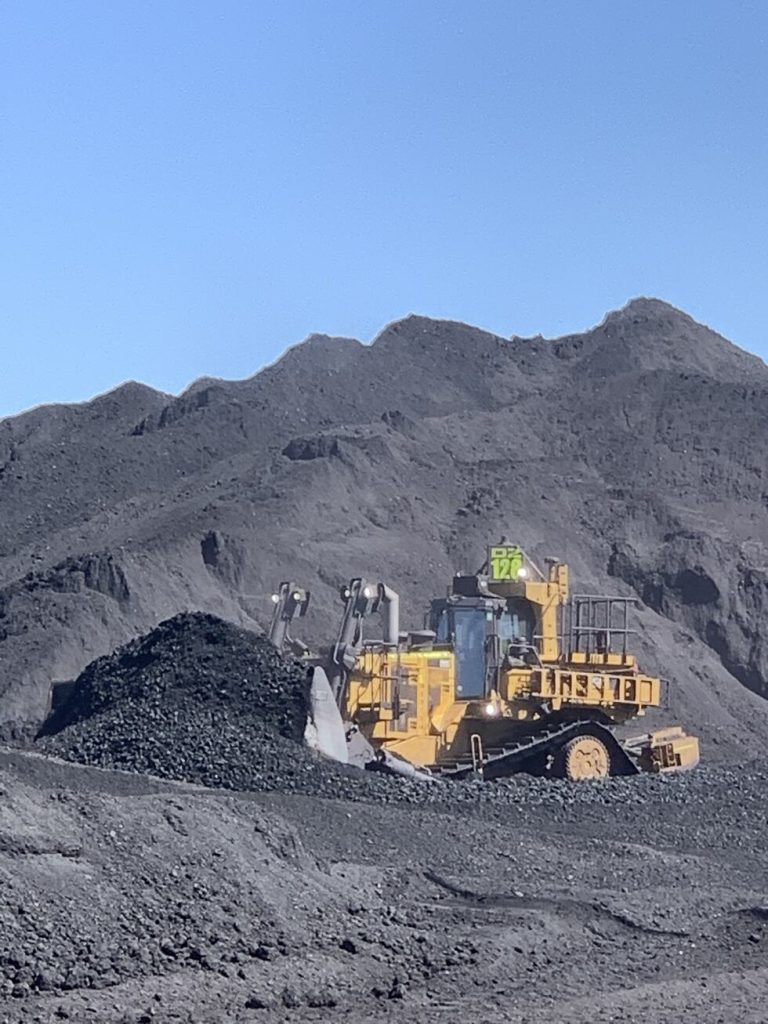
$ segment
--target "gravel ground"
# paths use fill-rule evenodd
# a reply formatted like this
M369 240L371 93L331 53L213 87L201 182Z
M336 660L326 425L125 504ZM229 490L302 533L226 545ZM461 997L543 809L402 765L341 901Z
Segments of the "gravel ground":
M0 926L0 1020L15 1023L59 1020L142 1021L414 1020L529 1021L666 1021L671 1006L694 1013L698 1022L762 1021L768 946L768 856L765 851L768 764L757 762L741 771L703 768L678 778L618 780L572 787L523 777L501 785L446 784L445 799L432 787L395 787L327 798L279 792L235 793L77 765L30 753L0 752Z

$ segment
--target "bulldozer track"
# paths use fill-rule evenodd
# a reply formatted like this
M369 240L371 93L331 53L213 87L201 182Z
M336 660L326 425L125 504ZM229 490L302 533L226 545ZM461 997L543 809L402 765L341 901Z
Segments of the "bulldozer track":
M508 777L542 762L558 753L570 740L583 736L594 736L604 743L610 756L610 775L637 775L640 769L609 729L595 721L585 720L565 724L553 729L527 736L516 744L487 750L482 765L478 768L471 762L463 760L454 764L437 765L434 770L443 777L458 780L467 778L474 774L488 781Z

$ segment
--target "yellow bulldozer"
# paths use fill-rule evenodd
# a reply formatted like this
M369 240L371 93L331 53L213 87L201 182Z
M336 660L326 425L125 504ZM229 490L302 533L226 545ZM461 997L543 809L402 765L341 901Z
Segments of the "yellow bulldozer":
M290 635L290 622L306 613L311 594L288 580L276 592L270 637L277 648L304 657L312 668L311 711L308 736L318 749L340 760L401 774L460 779L472 776L493 780L519 773L573 780L690 769L699 762L699 742L678 726L629 738L618 738L625 723L663 705L663 681L642 672L629 649L631 598L570 594L568 566L552 558L541 571L519 546L503 542L489 547L484 565L478 573L456 575L447 596L432 601L423 629L400 632L398 595L386 585L355 578L341 591L344 612L336 644L316 657ZM378 611L383 617L382 637L370 640L363 636L363 622Z

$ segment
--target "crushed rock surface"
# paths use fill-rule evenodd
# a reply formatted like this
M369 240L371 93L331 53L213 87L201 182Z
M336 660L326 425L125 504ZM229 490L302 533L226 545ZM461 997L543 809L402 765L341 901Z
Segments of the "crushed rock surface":
M742 771L702 768L681 777L620 780L571 787L522 777L501 786L451 784L452 799L441 801L423 789L320 798L287 792L236 793L116 771L86 767L31 753L0 752L0 1020L12 1024L94 1019L112 1024L145 1021L394 1021L474 1020L659 1023L668 1019L670 998L702 1022L762 1021L768 947L768 855L765 849L768 765L757 761Z

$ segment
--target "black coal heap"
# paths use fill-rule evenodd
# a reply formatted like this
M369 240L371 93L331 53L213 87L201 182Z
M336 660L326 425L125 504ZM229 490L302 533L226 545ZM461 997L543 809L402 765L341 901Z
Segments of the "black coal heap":
M183 613L160 624L154 631L91 663L76 680L66 703L48 720L41 733L43 747L73 761L104 767L120 768L228 788L271 789L274 773L291 776L298 762L317 761L312 753L301 746L308 705L307 672L300 663L283 658L267 639L204 613Z

